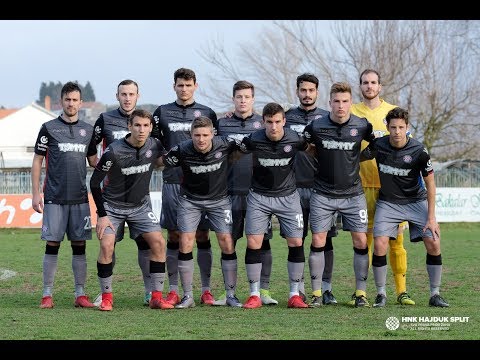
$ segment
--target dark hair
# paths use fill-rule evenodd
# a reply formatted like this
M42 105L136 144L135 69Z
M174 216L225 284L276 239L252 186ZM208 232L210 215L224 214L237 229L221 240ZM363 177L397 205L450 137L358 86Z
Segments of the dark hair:
M72 92L77 91L80 93L80 99L82 99L82 91L80 87L77 83L69 81L70 82L65 83L62 88L61 91L61 98L65 97L63 96L65 95Z
M351 87L348 83L344 82L336 82L331 86L330 95L331 96L334 94L339 93L343 93L347 92L351 94Z
M176 84L177 79L181 78L182 79L189 80L193 79L194 85L196 82L196 76L194 71L190 69L186 68L178 68L174 73L174 83Z
M252 96L254 96L254 85L251 83L247 81L243 80L236 82L233 87L233 96L235 96L235 93L237 90L250 89L252 90Z
M404 119L407 126L409 123L409 115L408 111L404 109L399 107L395 107L387 113L386 118L387 125L389 125L390 121L393 119Z
M119 87L122 86L127 85L131 85L131 84L135 85L137 89L137 94L138 92L138 86L137 82L134 82L136 81L129 79L125 79L127 80L123 80L118 84L117 88L117 92L118 94Z
M318 89L319 81L319 80L314 74L310 73L303 73L297 77L296 82L297 90L302 82L307 82L314 83L317 90Z
M154 122L153 116L149 111L142 109L136 109L129 115L128 122L129 124L133 124L133 120L135 117L146 118L150 119L150 122L153 126L153 120Z
M192 123L191 126L191 131L192 133L194 129L199 128L205 127L210 128L213 130L213 124L211 119L205 116L200 116L196 118L195 118Z
M273 116L279 113L281 113L284 118L285 116L285 112L282 106L277 103L272 102L267 104L266 104L263 109L262 116L264 120L266 116Z
M376 74L378 78L378 84L381 84L381 79L380 75L376 70L372 69L365 69L360 75L359 79L360 83L361 86L362 82L362 79L363 75L367 74L372 73Z

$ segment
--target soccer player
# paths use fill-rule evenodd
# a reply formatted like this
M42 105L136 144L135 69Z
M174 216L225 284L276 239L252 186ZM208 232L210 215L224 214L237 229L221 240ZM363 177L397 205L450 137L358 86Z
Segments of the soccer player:
M317 169L312 196L310 200L310 217L312 236L312 243L309 261L317 263L310 269L312 279L321 279L325 263L324 254L327 232L334 223L336 214L342 217L344 229L348 229L351 233L354 251L354 257L353 261L356 284L355 299L355 307L362 307L369 306L366 295L366 282L368 274L368 249L366 239L366 235L368 220L367 215L366 202L359 174L360 152L361 142L365 140L369 141L373 138L372 125L364 118L360 118L350 113L352 101L351 87L348 83L338 82L331 86L329 103L331 110L328 116L312 122L305 127L304 134L308 142L315 144L316 159L319 165Z
M217 116L211 108L195 102L194 94L198 87L195 71L185 68L180 68L175 71L173 88L177 96L176 100L172 103L161 105L153 112L155 122L152 136L158 137L168 151L181 142L190 138L192 121L199 116L208 116L213 122L217 122ZM163 180L162 197L161 226L168 230L167 249L167 267L169 282L169 291L166 300L173 305L179 304L180 300L178 293L178 271L179 233L177 227L177 215L180 187L183 176L181 167L169 167L162 171ZM196 232L197 251L197 260L200 271L202 287L201 303L212 305L215 300L210 290L210 280L212 264L212 254L209 236L209 220L203 217Z
M95 143L93 137L93 127L89 124L78 119L78 112L82 103L82 92L77 83L68 82L61 88L61 101L63 112L58 118L46 122L42 125L37 138L31 172L32 188L32 208L39 213L43 213L43 219L41 239L47 241L43 261L43 292L40 308L53 308L54 304L52 296L55 275L57 270L58 256L60 245L66 235L71 242L72 254L72 267L75 284L75 307L94 307L85 293L85 285L87 273L86 248L86 240L91 240L91 219L86 182L86 157L90 166L94 166L97 159ZM43 187L44 200L40 193L40 182L42 165L44 158L46 163L46 175Z
M247 247L245 257L246 268L250 289L250 296L244 304L243 308L258 308L262 306L260 295L260 279L262 266L261 257L261 248L264 236L273 214L277 216L280 226L281 232L286 239L288 247L288 261L287 265L290 285L290 291L288 303L288 308L307 308L308 306L299 295L299 283L303 275L305 259L302 241L303 227L303 218L299 195L297 191L294 170L294 162L297 152L308 149L308 143L294 131L285 127L285 113L281 105L274 103L268 103L263 109L262 115L264 128L256 131L241 140L240 148L244 152L251 152L253 157L252 183L247 199L247 206L245 224L245 231L247 235Z
M375 139L362 153L362 158L369 159L375 158L377 163L381 185L377 202L374 223L374 250L372 260L372 265L377 294L373 307L386 307L386 290L387 260L386 255L390 237L397 235L398 222L408 221L410 232L410 241L415 242L423 240L426 251L426 266L430 284L430 296L429 305L435 307L448 307L449 305L440 295L440 290L442 270L442 261L440 245L440 229L435 216L435 198L436 190L433 169L429 154L423 144L414 139L407 136L409 121L408 111L397 107L387 113L386 119L388 135ZM417 180L422 176L425 186Z
M181 184L178 202L178 209L177 220L180 233L180 244L178 256L178 267L184 295L176 307L182 309L194 307L195 303L193 296L193 278L194 266L192 253L196 230L204 214L207 214L210 224L216 235L221 251L221 262L226 294L226 305L234 307L243 306L235 295L237 277L237 258L231 233L232 227L231 201L228 195L227 183L228 161L229 155L238 149L235 140L218 136L214 137L214 129L211 119L205 116L201 116L194 119L191 125L191 140L186 140L175 146L164 156L163 163L167 169L173 167L182 167L184 179Z
M95 141L97 145L102 143L102 153L113 141L124 138L129 133L128 126L128 118L135 109L139 96L138 85L134 80L127 79L121 81L117 87L116 99L119 101L119 108L102 113L96 121L94 127L94 131ZM138 250L138 263L142 272L145 292L144 301L144 305L148 306L151 297L151 293L149 263L149 247L147 242L140 236L135 240ZM122 241L124 234L124 229L119 228L116 234L116 242ZM94 304L100 305L101 301L101 293L95 300ZM115 250L112 259L113 267L115 264ZM106 184L108 179L103 182Z
M96 227L97 236L100 241L100 248L97 264L98 277L102 294L102 301L99 307L100 311L111 311L113 307L113 264L112 260L117 232L122 230L127 222L132 240L141 235L149 245L150 249L149 268L152 290L152 295L148 306L153 309L168 309L174 307L162 298L162 294L165 278L165 263L166 257L165 242L159 225L159 221L152 210L149 195L149 188L152 171L159 158L165 151L160 141L150 136L153 126L153 117L148 111L136 109L130 115L128 119L128 129L130 133L123 138L110 144L106 149L95 169L90 181L90 186L97 209L98 217ZM108 174L109 181L101 190L101 183Z
M236 82L233 86L233 96L234 110L233 114L228 114L223 118L219 119L215 126L217 131L217 135L224 136L235 140L240 141L246 136L257 130L263 128L263 123L262 118L259 114L255 114L253 108L255 97L253 84L247 81L242 80ZM242 238L244 233L244 224L246 212L246 198L251 184L252 158L252 154L243 154L240 158L236 155L237 160L233 162L229 163L228 180L228 190L232 203L232 215L233 219L232 234L235 246L238 239ZM261 249L261 254L262 269L260 279L260 297L263 305L277 305L278 301L271 297L269 289L270 279L272 267L272 253L270 245L270 241L272 237L271 223L263 239ZM226 305L226 297L222 296L215 301L214 305Z
M352 114L367 118L372 124L374 132L376 137L380 137L388 133L386 126L385 115L392 109L397 106L388 103L380 97L382 87L380 74L376 70L370 69L365 69L360 76L360 89L362 93L362 102L352 105L351 110ZM407 253L403 244L404 238L403 231L408 223L401 223L398 228L397 235L390 238L389 251L390 264L393 273L397 298L397 303L404 305L415 305L414 301L407 292L406 282L407 262ZM372 264L373 242L373 224L375 213L375 205L379 195L380 182L378 169L375 160L370 160L361 162L360 167L360 175L367 202L368 216L369 221L367 235L367 242L369 250L369 264ZM362 150L369 144L362 142Z
M315 75L309 73L305 73L298 76L296 80L296 93L301 105L296 107L292 107L285 113L286 121L286 126L302 135L306 125L315 120L328 116L328 111L316 106L319 80ZM295 168L296 186L300 196L303 216L304 226L302 241L304 243L308 233L310 210L310 201L314 180L314 174L318 165L316 159L309 152L299 152L295 158ZM329 268L330 272L324 270L322 284L319 279L311 279L314 289L310 306L314 308L323 304L328 305L338 303L332 292L331 283L333 264L333 256L332 237L337 235L335 224L328 232L324 253L325 255L325 268ZM306 301L304 282L303 275L299 287L299 292L304 301ZM310 256L309 263L310 268L317 266L316 257Z

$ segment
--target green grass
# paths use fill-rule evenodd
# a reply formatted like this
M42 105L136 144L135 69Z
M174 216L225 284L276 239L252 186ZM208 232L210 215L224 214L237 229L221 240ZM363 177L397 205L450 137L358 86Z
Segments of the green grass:
M135 243L127 238L116 246L117 264L114 270L114 311L105 313L94 309L78 309L73 306L73 277L71 267L71 249L67 240L61 246L54 290L55 309L39 309L42 287L42 263L45 244L40 238L40 229L0 229L0 268L16 271L16 276L0 281L0 340L39 340L52 339L75 340L147 340L158 339L181 340L342 340L346 339L359 340L472 340L480 338L479 307L480 276L478 270L480 224L465 223L461 224L442 224L442 251L443 265L442 294L450 304L450 308L442 309L428 307L429 292L428 279L425 266L425 250L422 243L407 243L408 259L407 285L409 292L417 303L414 307L396 305L390 268L388 278L388 303L385 309L364 308L356 309L344 305L354 290L353 259L352 243L348 233L342 232L334 239L335 259L333 291L340 303L336 306L325 306L315 309L288 309L287 245L276 233L272 242L273 260L271 291L274 297L280 301L279 305L252 310L223 307L208 307L199 305L200 287L198 268L195 269L194 291L197 307L185 310L153 310L143 306L143 283L138 265ZM384 323L389 316L408 317L469 317L469 322L450 323L448 331L404 329L388 330ZM87 244L88 271L87 292L92 299L99 293L99 287L96 272L96 259L98 252L98 242L95 238ZM237 245L239 271L237 295L243 302L249 294L244 264L245 242L243 238ZM212 292L218 296L223 289L218 247L212 234L212 247L214 251L214 266L212 274ZM376 293L372 274L370 271L367 290L368 298L372 304ZM308 239L305 252L307 259L310 241ZM306 286L310 289L309 280Z

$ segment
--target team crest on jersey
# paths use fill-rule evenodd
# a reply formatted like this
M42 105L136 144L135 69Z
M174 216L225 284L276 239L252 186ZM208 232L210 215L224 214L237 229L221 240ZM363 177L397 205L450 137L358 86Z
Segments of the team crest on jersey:
M288 153L292 151L292 146L290 145L286 145L284 148L284 152Z
M220 152L222 151L218 152L215 154L215 158L219 159L220 158L222 157L222 152Z
M406 163L408 163L412 162L412 157L410 155L406 155L403 157L403 161Z
M199 110L195 110L193 114L195 118L200 117L202 115L200 111Z
M358 134L358 130L356 129L351 129L350 131L350 135L353 136L357 136Z
M81 129L80 128L79 133L82 137L85 137L87 134L85 130L86 129Z
M316 120L322 118L322 115L317 115L313 118Z
M150 158L152 155L152 151L151 150L147 150L145 154L146 159L147 158Z
M256 129L260 129L261 127L261 123L257 121L256 120L253 124L253 127Z

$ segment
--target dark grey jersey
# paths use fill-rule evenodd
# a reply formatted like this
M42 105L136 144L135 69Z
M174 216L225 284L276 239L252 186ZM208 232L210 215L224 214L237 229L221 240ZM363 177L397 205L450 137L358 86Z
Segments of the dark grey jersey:
M93 135L93 126L83 121L79 121L71 123L66 122L60 117L43 123L37 138L34 150L36 154L45 156L46 175L44 183L44 202L58 204L78 204L88 202L88 194L86 184L86 157L91 156L96 154L96 147Z
M328 116L328 111L317 107L317 108L310 110L306 110L298 106L289 110L285 113L286 121L286 126L295 131L300 135L303 135L304 128L312 121ZM317 169L318 165L317 161L314 156L306 152L300 152L296 155L295 162L295 170L296 184L297 188L312 188L314 184L314 175Z
M284 136L278 141L272 141L266 135L265 129L259 130L244 138L240 145L240 149L244 152L251 152L253 156L253 167L252 190L265 196L276 197L287 196L296 191L296 183L294 169L294 160L296 155L299 150L305 150L308 146L304 138L299 136L296 132L288 128L284 128Z
M126 140L132 134L128 134L125 138L114 142L108 146L97 164L91 179L90 184L93 196L100 216L103 216L103 201L106 201L115 207L126 208L136 207L148 200L149 192L149 186L152 173L157 158L165 154L164 148L159 140L149 137L146 142L140 149L133 146ZM100 184L108 173L109 182L103 189L103 195L100 189Z
M362 185L359 174L359 165L362 139L370 142L373 138L373 132L371 123L366 119L351 115L349 120L343 124L339 124L331 120L330 115L312 122L305 127L304 134L307 141L314 144L318 163L318 170L315 175L314 190L315 191L331 198L347 198L358 195L363 193Z
M381 186L379 194L379 199L398 204L404 204L416 202L427 199L427 193L421 179L421 176L425 177L434 172L429 154L423 144L412 138L407 138L407 142L405 146L401 148L395 148L390 145L389 134L371 142L367 148L362 153L365 158L370 159L375 158L376 160L379 173Z
M128 115L122 113L120 109L117 109L102 113L96 121L94 126L95 136L95 141L97 145L103 140L102 148L104 149L114 141L120 139L124 138L129 132L128 127Z
M220 118L216 124L217 134L240 142L247 136L253 132L263 128L263 123L262 116L257 114L253 114L245 119L244 119L235 115L229 118ZM243 154L240 158L233 162L229 162L228 181L228 185L229 193L233 195L247 195L251 185L252 171L252 154Z
M154 127L152 132L152 136L160 139L167 151L171 149L183 141L191 138L191 124L195 118L202 116L206 116L211 119L214 124L218 120L214 111L210 108L204 105L195 102L185 106L173 102L165 105L161 105L153 112L154 122ZM182 180L182 170L180 166L176 168L167 168L163 170L162 174L164 183L174 183L179 184Z
M185 140L178 145L172 148L164 158L164 162L167 168L172 167L180 167L183 171L184 176L181 188L180 195L188 197L195 200L216 200L228 195L227 188L228 158L231 153L238 149L235 141L230 139L218 136L214 136L212 142L213 142L212 149L206 153L202 153L195 150L192 140Z

